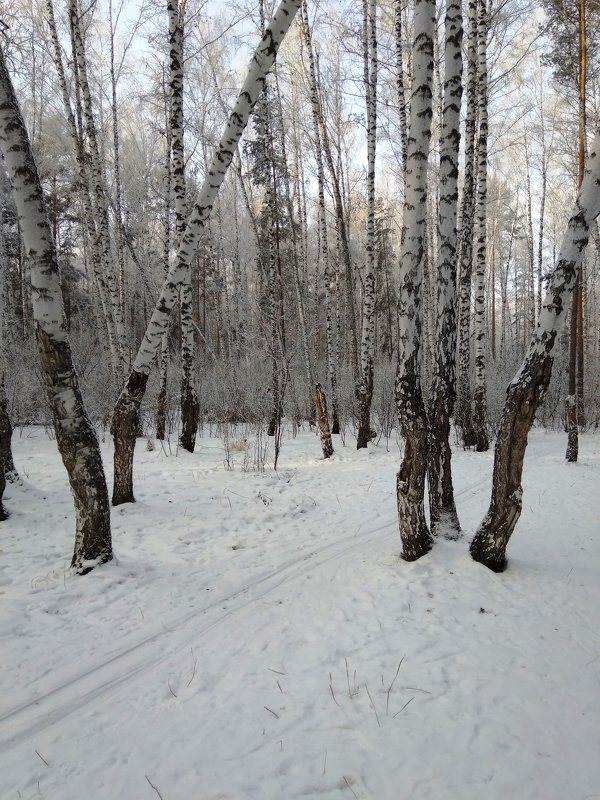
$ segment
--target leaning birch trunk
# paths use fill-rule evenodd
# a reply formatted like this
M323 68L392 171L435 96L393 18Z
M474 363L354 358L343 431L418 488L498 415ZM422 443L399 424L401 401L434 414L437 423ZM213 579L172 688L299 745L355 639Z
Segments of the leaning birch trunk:
M31 273L33 315L38 345L58 448L67 471L75 506L76 526L75 546L71 566L82 575L112 558L109 501L97 437L84 407L72 361L62 300L57 257L45 206L41 184L22 117L1 50L0 51L0 145L11 180L23 239L29 260Z
M427 194L427 166L431 133L433 71L435 23L435 0L416 0L415 7L413 53L413 77L405 181L405 195L400 266L400 285L398 305L399 333L396 381L396 402L401 434L405 442L403 458L397 477L397 497L400 533L403 547L402 556L406 561L413 561L424 555L431 549L432 541L424 516L424 491L427 460L427 422L420 381L421 343L422 326L421 317L421 289L426 240Z
M486 372L486 343L485 285L487 236L486 225L487 175L487 145L488 133L487 46L488 24L487 0L479 0L478 25L478 95L479 129L477 153L478 157L478 176L477 181L475 289L474 296L474 365L473 410L472 419L476 450L481 453L490 449L486 423L487 411Z
M592 144L583 182L567 227L556 267L551 276L539 321L523 364L509 386L495 451L492 493L489 508L469 548L473 558L497 573L506 568L506 548L522 509L522 472L528 434L538 408L542 402L551 378L555 346L564 324L568 304L590 235L591 226L600 212L600 131Z
M436 341L436 358L428 411L429 427L428 477L431 529L434 534L443 533L449 538L458 538L460 527L454 497L451 468L450 421L456 399L456 311L457 255L457 214L460 131L459 127L462 92L462 17L460 0L447 0L445 23L445 67L444 92L440 146L440 191L438 213L438 257L436 315L437 320Z
M358 403L358 420L357 449L366 448L371 437L371 407L373 392L373 376L375 349L376 261L375 232L375 185L376 139L377 42L376 19L376 9L374 0L363 0L363 20L364 79L367 119L367 219L366 242L366 268L364 285L362 326L360 360L360 373L355 392Z
M254 55L245 81L229 119L224 133L212 159L207 175L199 193L199 198L190 216L175 259L169 271L141 344L132 369L115 407L113 421L115 479L113 493L113 505L134 501L133 488L133 459L138 415L153 361L160 347L163 334L167 329L170 314L177 296L179 285L184 281L214 203L254 106L264 87L266 76L275 60L279 48L299 8L301 0L282 0Z
M475 179L475 144L477 97L477 0L468 0L467 67L466 92L467 97L465 123L465 170L461 206L458 257L459 269L457 397L455 419L464 446L471 446L475 443L472 425L470 378L470 332L473 253Z

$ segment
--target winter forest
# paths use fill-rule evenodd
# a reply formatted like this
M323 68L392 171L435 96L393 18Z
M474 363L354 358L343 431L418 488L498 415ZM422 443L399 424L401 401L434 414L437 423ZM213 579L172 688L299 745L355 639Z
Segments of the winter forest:
M599 798L600 647L597 588L600 446L600 6L597 0L163 0L2 0L0 11L0 620L5 662L0 668L1 797L259 799L314 797L349 799Z

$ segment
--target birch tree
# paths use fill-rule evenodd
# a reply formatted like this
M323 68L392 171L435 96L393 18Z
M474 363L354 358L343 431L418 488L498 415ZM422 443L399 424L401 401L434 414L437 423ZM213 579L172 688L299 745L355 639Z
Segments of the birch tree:
M471 544L470 551L474 559L497 573L506 568L506 548L522 510L523 494L521 480L528 433L550 382L556 344L564 325L567 307L590 235L592 225L600 213L600 132L598 132L591 147L581 188L575 202L561 246L557 264L550 278L539 321L527 354L519 370L509 385L495 450L492 492L489 508Z
M465 137L464 151L465 167L460 216L459 257L458 350L456 424L460 431L463 444L468 447L475 444L471 416L470 365L470 330L472 273L473 259L474 203L476 182L475 175L475 145L477 102L477 0L468 0L467 59Z
M24 244L30 264L33 312L35 331L57 444L67 472L75 506L76 524L75 545L71 565L79 574L85 574L99 564L109 561L112 557L109 501L99 446L95 431L85 410L72 360L61 294L57 256L40 181L26 130L6 65L4 54L0 47L0 145L11 180Z
M434 46L435 26L435 0L416 0L415 7L413 51L413 77L408 136L405 181L405 194L400 269L400 284L398 308L399 326L398 357L395 388L397 410L400 428L404 441L404 452L396 482L400 532L403 547L402 556L407 561L417 560L431 549L432 541L424 515L424 490L427 462L427 423L420 378L422 321L421 316L421 290L426 243L427 199L427 166L431 133Z
M453 539L459 534L460 526L455 506L451 471L450 420L454 408L456 393L456 314L457 254L457 219L461 100L462 96L462 16L460 0L447 0L445 18L444 87L441 136L440 141L440 191L438 209L438 257L436 311L436 357L428 411L429 434L428 476L431 528L434 534L441 531Z
M487 51L488 21L487 0L478 0L478 31L477 78L479 129L477 147L478 172L477 177L476 216L474 315L474 367L473 412L472 419L476 450L480 452L489 450L489 443L486 424L487 409L486 386L486 335L485 292L487 233L486 227L487 175L488 104Z
M190 270L191 262L217 196L253 108L264 88L266 76L273 64L280 46L299 8L301 0L282 0L254 54L244 83L220 141L213 156L197 200L180 241L178 252L170 268L142 341L131 371L115 407L113 419L113 436L115 445L113 503L133 502L133 463L138 415L153 361L160 347L180 285Z
M360 375L356 388L356 395L358 403L358 420L357 449L366 448L371 436L370 412L373 393L373 377L375 350L376 261L375 210L375 182L377 115L377 39L376 12L375 0L363 0L363 81L365 90L367 131L367 218L366 241L366 268L364 282L363 311L360 362Z

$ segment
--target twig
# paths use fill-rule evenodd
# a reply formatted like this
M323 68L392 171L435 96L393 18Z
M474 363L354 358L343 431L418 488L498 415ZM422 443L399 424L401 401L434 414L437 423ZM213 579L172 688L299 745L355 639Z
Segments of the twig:
M349 671L347 659L345 656L345 662L347 679L348 691L349 697L352 698L352 695L350 687L349 672Z
M400 714L415 698L413 697L407 701L399 711L394 714L392 718L394 718Z
M277 684L279 689L281 693L284 693L280 683L278 679L277 682Z
M355 792L348 780L346 776L343 776L346 784L356 799L357 800L359 800L358 796Z
M189 687L195 676L196 672L197 659L196 658L193 652L193 648L190 648L191 653L193 660L193 671L191 676L185 688Z
M329 686L333 700L338 706L340 705L337 700L335 696L332 684L332 676L331 671L329 674L330 678L330 682Z
M267 706L265 706L263 707L277 718L279 719L279 715Z
M150 780L146 774L145 777L150 786L152 787L157 794L160 799L160 800L164 800L163 796L162 795L158 789Z
M390 694L394 684L397 678L402 664L405 657L405 654L401 659L398 665L397 670L393 679L387 691L386 710L386 716L389 716L389 706Z
M170 683L170 679L168 679L168 687L172 695L176 698L178 697L176 693L173 690Z
M35 752L42 761L48 768L50 766L46 759L41 755L37 749L35 749Z
M381 725L377 711L369 690L367 683L365 681L365 688L374 711L377 721L379 727L381 727Z
M325 751L323 767L322 773L324 776L326 771L327 757L327 748Z
M268 670L273 672L276 674L281 675L285 675L286 673L279 671L276 670L271 668L267 668Z
M408 690L417 691L431 695L432 693L426 690L421 689L417 687L414 687L406 686L401 688L405 689L403 690Z

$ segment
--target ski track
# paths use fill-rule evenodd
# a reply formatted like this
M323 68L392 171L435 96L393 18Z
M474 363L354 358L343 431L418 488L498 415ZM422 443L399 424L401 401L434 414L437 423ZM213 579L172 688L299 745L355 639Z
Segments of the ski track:
M128 646L45 693L0 714L0 753L5 753L29 738L58 723L101 698L106 698L137 677L160 665L177 653L185 649L225 621L280 588L336 559L340 559L379 538L382 533L397 525L395 518L363 533L355 533L316 548L312 548L285 562L273 570L258 576L235 591L209 604L199 611L195 610L179 616L157 631ZM476 490L490 482L486 477L456 492L455 498L476 494ZM174 629L218 610L224 611L189 631ZM233 606L224 608L224 604L234 602ZM73 697L73 689L77 689L77 696Z

